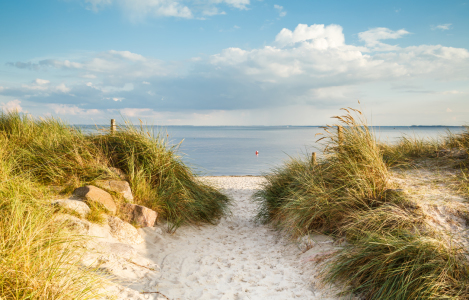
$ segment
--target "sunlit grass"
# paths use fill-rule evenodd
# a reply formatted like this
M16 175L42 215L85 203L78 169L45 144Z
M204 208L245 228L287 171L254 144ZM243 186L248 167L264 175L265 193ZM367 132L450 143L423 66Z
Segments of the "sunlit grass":
M122 126L115 134L89 135L56 119L35 119L19 113L0 114L0 299L90 299L98 297L103 280L90 269L80 264L85 239L60 222L57 213L69 213L78 217L76 213L51 205L51 201L58 193L70 195L75 188L103 179L119 179L113 168L120 168L126 173L137 204L143 204L159 212L160 217L167 220L171 231L184 224L214 223L228 211L229 199L214 188L202 184L176 154L176 149L169 146L166 141L130 125ZM90 203L91 211L86 217L89 221L100 224L106 223L103 209ZM115 197L118 206L124 200Z
M93 270L80 265L80 258L84 250L79 246L84 242L84 238L68 231L66 227L54 218L54 209L46 199L50 196L44 188L33 182L26 176L19 177L15 170L17 163L8 152L9 146L9 140L3 136L0 139L0 272L0 299L91 299L99 296L102 283L102 279L94 274Z
M346 116L338 118L341 124L325 127L325 135L322 139L325 147L325 158L314 164L309 160L292 159L283 167L276 169L270 174L266 175L267 182L263 189L256 195L260 202L260 210L257 218L264 222L273 222L280 225L284 229L295 235L301 235L312 231L335 232L343 225L344 218L352 211L373 208L388 202L385 196L385 191L390 188L388 168L384 162L373 135L359 114L359 120L354 119L349 112ZM340 134L337 128L341 128Z
M342 286L344 295L357 295L364 299L466 299L469 295L469 264L467 258L468 252L447 234L439 231L428 223L418 204L409 199L390 182L390 166L410 166L417 159L439 159L440 150L449 149L467 150L469 134L467 130L461 135L450 135L440 141L403 138L394 145L378 144L373 133L359 111L348 109L344 116L338 117L339 123L326 127L322 140L325 150L323 159L314 164L307 158L292 159L265 176L267 184L256 195L259 205L258 220L276 225L280 229L296 236L317 232L344 238L349 243L324 265L323 277L326 281ZM460 187L464 189L468 182L463 170Z

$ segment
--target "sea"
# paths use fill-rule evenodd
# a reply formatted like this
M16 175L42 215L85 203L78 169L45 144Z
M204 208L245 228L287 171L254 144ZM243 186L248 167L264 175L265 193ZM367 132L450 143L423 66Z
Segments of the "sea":
M310 157L312 152L316 152L320 156L323 150L322 144L316 141L322 136L317 134L325 131L321 126L157 126L145 126L143 129L168 139L168 144L175 147L177 153L187 165L193 168L196 174L206 176L241 175L250 175L257 176L265 174L275 168L279 167L292 157ZM384 126L382 127L370 127L379 141L394 143L404 136L428 139L441 139L450 132L454 134L462 133L464 127L450 126ZM91 133L99 132L96 126L77 125L86 132Z

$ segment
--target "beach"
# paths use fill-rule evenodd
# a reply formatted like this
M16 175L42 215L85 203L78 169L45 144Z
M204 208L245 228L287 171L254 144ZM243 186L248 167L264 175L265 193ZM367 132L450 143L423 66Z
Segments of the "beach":
M95 253L89 255L88 260L101 262L100 269L112 277L112 281L105 289L120 299L302 299L339 299L334 296L337 291L322 287L318 283L318 275L320 268L309 259L317 254L330 252L335 247L331 239L324 236L318 236L317 243L311 240L308 247L286 238L270 226L258 224L254 220L256 212L256 205L252 200L253 193L260 188L264 178L252 176L239 177L221 176L219 177L203 177L199 179L217 187L233 199L233 204L230 215L221 219L218 225L192 226L182 226L174 234L167 233L165 224L139 229L139 233L145 239L141 244L123 243L108 236L95 239Z

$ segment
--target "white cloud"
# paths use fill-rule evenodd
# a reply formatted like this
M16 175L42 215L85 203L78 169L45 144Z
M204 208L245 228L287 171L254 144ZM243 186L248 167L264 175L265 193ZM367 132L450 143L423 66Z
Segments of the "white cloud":
M153 110L149 108L123 108L125 109L120 109L120 113L124 116L131 117L145 116L148 115L149 112L153 112Z
M447 112L451 112L453 111L449 108L447 108L446 110Z
M56 86L56 90L62 92L62 93L66 93L70 92L70 88L66 87L67 86L63 83L59 84L61 85Z
M132 61L138 61L145 62L146 60L146 58L139 54L133 53L129 51L122 51L110 50L108 53L115 56L119 57L119 56L125 59Z
M100 110L96 109L84 109L80 108L75 105L59 104L51 104L47 105L57 114L62 115L81 115L86 116L93 115L97 115L101 113Z
M21 104L21 101L17 99L10 101L5 104L2 104L2 108L4 112L23 112L23 109L20 104Z
M116 102L120 102L126 98L118 97L113 97L112 100Z
M72 60L47 60L35 63L10 63L11 67L34 70L38 68L56 68L57 73L63 72L68 81L59 90L56 84L45 84L29 83L25 85L7 86L1 91L1 95L41 103L62 103L66 106L53 107L69 114L92 114L87 109L122 109L129 116L145 115L152 116L155 112L170 111L230 110L284 107L295 105L312 106L317 105L328 106L366 95L358 86L369 85L369 89L384 83L431 84L431 88L423 87L417 93L404 93L410 97L418 97L426 90L433 90L424 97L439 97L447 99L461 99L469 92L465 86L469 79L469 50L462 48L445 47L441 45L419 45L401 48L389 45L387 52L377 52L369 46L384 48L382 40L396 38L408 34L403 31L394 31L384 28L367 31L361 35L368 46L355 46L346 43L341 26L316 24L312 25L301 24L291 29L284 28L277 34L274 44L248 50L234 47L225 49L218 54L169 63L135 53L114 50L98 53L90 53ZM83 81L82 74L97 76L93 82ZM454 104L447 103L441 111ZM64 89L73 94L62 94ZM435 87L435 82L442 85ZM80 103L79 107L72 103Z
M442 24L435 26L432 25L431 28L433 30L441 30L443 31L451 29L452 24L450 23L446 23L448 24Z
M332 25L324 26L324 24L316 24L309 26L305 24L299 24L292 33L292 31L284 27L276 37L275 41L282 46L293 45L300 42L309 42L310 45L315 48L320 49L336 48L344 45L345 40L342 31L342 27L338 25Z
M373 50L378 51L392 51L400 49L396 46L393 46L382 43L381 40L398 39L410 33L404 29L399 30L395 31L387 28L379 27L378 28L374 28L364 32L360 32L358 35L360 40L365 42L366 46L374 48Z
M51 83L49 82L51 81L37 78L34 82L39 85L43 85Z
M274 7L279 13L279 17L283 17L286 16L287 12L282 10L284 9L284 7L276 4L275 3Z
M439 45L425 45L402 48L397 47L385 53L368 54L369 50L364 47L359 47L346 44L341 26L335 25L314 25L308 26L300 23L294 31L283 28L276 38L276 42L282 47L267 46L249 51L238 48L229 48L224 50L219 54L211 56L210 61L216 74L230 74L230 78L236 82L245 77L245 84L250 87L254 81L264 92L268 83L274 83L289 90L290 94L283 97L303 101L313 101L320 98L327 98L324 93L331 94L329 87L334 86L336 90L341 86L377 81L423 79L450 80L466 80L469 76L469 53L467 49L447 47ZM396 31L381 28L367 32L361 35L367 42L374 45L382 39L397 38L408 33L404 30ZM328 97L337 99L344 98L338 93L332 93L333 97ZM320 88L311 95L310 88Z

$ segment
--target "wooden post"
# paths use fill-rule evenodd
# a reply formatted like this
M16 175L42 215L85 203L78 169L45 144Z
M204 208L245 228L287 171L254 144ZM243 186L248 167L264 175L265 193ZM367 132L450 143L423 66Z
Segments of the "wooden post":
M111 119L110 131L112 135L116 130L116 126L115 119Z
M316 165L317 163L317 157L316 152L313 152L312 155L311 160L313 165Z
M342 145L344 138L343 134L343 130L342 126L338 126L338 137L339 145Z

